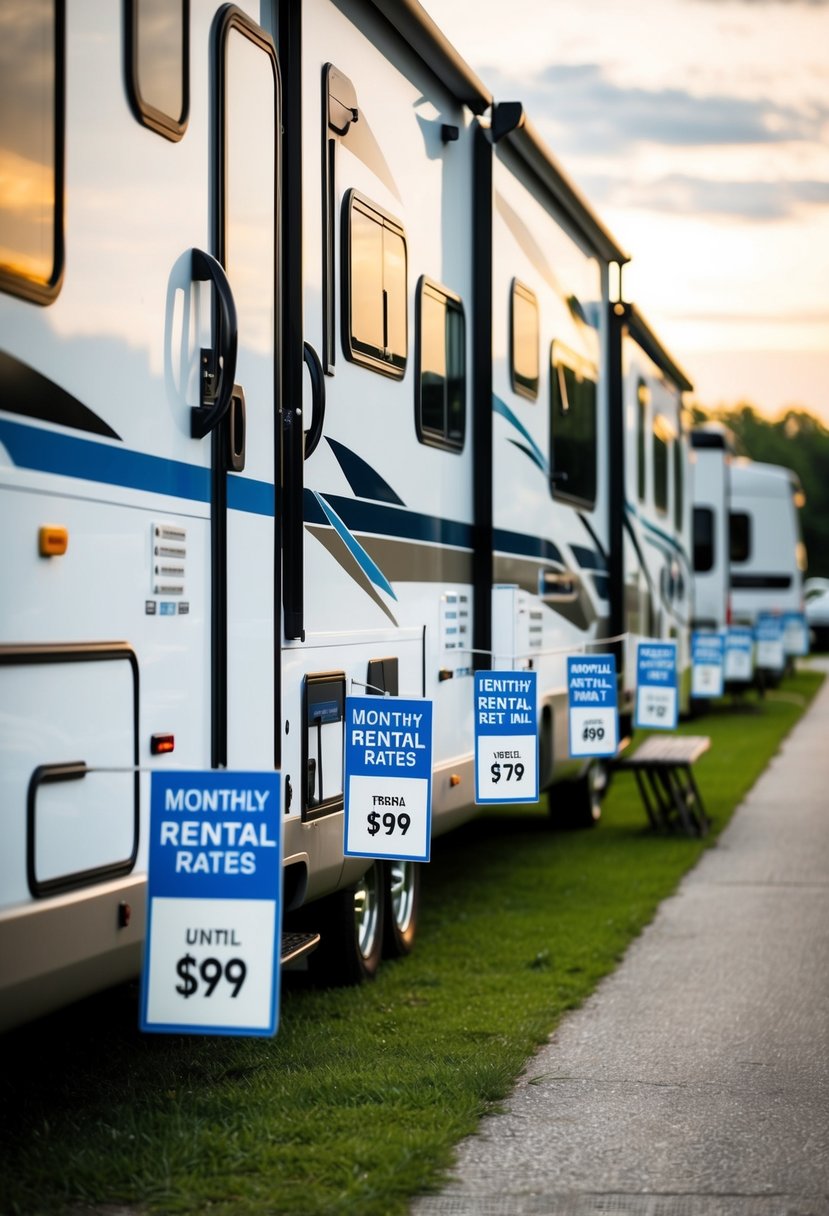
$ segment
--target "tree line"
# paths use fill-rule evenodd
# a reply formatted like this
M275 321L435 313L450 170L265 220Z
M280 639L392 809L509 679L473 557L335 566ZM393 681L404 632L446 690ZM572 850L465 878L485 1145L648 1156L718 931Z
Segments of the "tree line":
M733 407L706 411L697 406L692 409L694 423L716 420L728 427L732 433L737 453L758 461L789 467L799 475L806 501L800 515L802 533L808 556L808 576L829 577L829 431L818 418L804 410L791 408L774 420L764 417L748 403L741 403Z

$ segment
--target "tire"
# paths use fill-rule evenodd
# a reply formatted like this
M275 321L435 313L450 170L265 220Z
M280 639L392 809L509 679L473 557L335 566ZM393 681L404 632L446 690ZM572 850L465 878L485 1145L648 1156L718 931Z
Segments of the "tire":
M601 803L609 784L608 766L603 761L593 761L582 777L574 781L557 783L548 790L549 813L553 826L576 830L591 828L597 824L601 815Z
M385 900L384 917L384 956L388 958L398 958L411 953L416 935L419 913L420 884L421 868L419 862L394 860L385 862L384 889Z
M375 860L357 884L308 906L321 935L320 945L310 957L310 970L315 982L327 986L353 986L375 977L383 953L385 888L383 863Z

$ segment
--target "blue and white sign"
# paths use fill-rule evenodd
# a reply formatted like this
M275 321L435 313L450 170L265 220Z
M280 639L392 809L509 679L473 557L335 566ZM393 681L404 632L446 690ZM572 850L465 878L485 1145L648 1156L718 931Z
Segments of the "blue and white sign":
M755 658L757 667L763 669L777 672L782 670L785 664L785 658L782 617L771 613L760 613L757 618L755 625L755 639L756 645Z
M661 642L639 641L637 653L637 682L635 712L635 727L674 730L678 721L677 648L676 641Z
M279 951L281 936L281 826L279 773L210 771L198 772L165 771L152 773L148 878L148 921L143 972L140 1029L155 1032L264 1036L276 1033L279 1003Z
M806 657L809 652L809 631L804 612L785 612L782 617L784 651L787 656L798 657Z
M567 674L569 717L569 748L571 757L598 756L614 756L618 749L618 705L615 655L610 654L589 656L572 656L567 658Z
M431 839L432 701L369 696L345 698L345 830L344 853L349 856L429 861Z
M733 683L750 683L753 677L754 651L754 637L752 629L747 626L730 626L726 632L724 650L724 680Z
M477 671L475 675L475 803L504 803L535 802L539 799L537 712L537 673L533 671Z
M713 698L721 696L724 690L724 639L721 633L707 632L696 632L692 634L691 648L692 670L691 693L692 698Z

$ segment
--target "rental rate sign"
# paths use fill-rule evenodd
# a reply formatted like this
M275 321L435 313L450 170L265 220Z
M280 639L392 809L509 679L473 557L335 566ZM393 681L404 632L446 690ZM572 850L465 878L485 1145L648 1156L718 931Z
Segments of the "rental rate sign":
M774 671L781 671L785 664L785 659L782 617L769 613L760 613L757 618L755 625L756 655L756 663L758 668Z
M637 682L635 724L638 728L676 729L678 718L677 671L677 642L663 642L639 641L637 653Z
M346 697L345 804L345 855L421 861L429 861L431 833L432 701L369 697Z
M480 671L475 673L475 803L500 803L536 802L539 798L537 712L537 673L533 671Z
M809 631L804 613L793 611L783 613L782 618L784 649L787 656L804 657L809 654Z
M692 635L691 650L692 672L691 697L696 698L708 698L721 696L723 692L724 639L720 633L696 632Z
M615 756L618 746L618 721L616 667L615 655L568 656L567 667L569 718L569 744L571 757L597 756Z
M726 681L747 683L751 681L753 674L754 638L752 629L747 626L730 626L727 631L725 637L724 664L724 677Z
M148 922L143 973L140 1029L155 1032L264 1036L275 1034L278 1016L281 903L280 774L213 770L202 772L156 772L152 773L148 879Z

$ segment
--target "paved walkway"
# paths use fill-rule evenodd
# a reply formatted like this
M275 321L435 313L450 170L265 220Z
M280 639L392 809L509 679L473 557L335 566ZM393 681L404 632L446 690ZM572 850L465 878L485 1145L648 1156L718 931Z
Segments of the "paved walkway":
M829 680L816 701L738 811L716 847L708 852L588 1002L565 1019L548 1044L532 1061L502 1114L486 1118L478 1135L462 1143L453 1180L442 1194L417 1200L412 1216L829 1216Z

